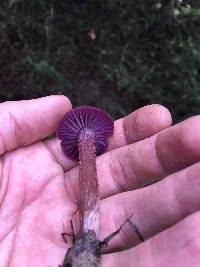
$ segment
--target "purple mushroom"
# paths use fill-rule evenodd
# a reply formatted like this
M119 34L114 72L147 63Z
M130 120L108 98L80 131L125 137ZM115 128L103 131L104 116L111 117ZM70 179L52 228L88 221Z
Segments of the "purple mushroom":
M107 137L113 135L114 125L111 117L104 111L98 108L86 106L82 106L74 109L68 112L63 118L60 123L57 134L59 139L62 140L61 145L63 151L66 156L73 160L78 161L79 157L79 147L78 143L79 143L80 134L88 135L90 131L94 137L93 136L94 142L95 147L96 155L102 154L105 150L107 146ZM91 139L91 137L88 138Z
M57 134L59 139L61 140L61 146L63 151L66 156L73 160L79 161L79 175L80 197L80 230L77 238L75 241L74 245L66 254L62 267L82 267L80 266L95 267L100 265L100 253L96 253L100 250L100 241L97 240L96 236L99 226L99 188L96 167L96 155L102 154L105 150L107 146L107 138L113 135L114 128L114 124L111 117L107 113L100 109L92 107L84 106L73 109L64 116L60 123Z

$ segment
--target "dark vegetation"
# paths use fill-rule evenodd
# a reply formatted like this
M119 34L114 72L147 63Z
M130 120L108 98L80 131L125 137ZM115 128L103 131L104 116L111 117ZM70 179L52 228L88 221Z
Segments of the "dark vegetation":
M23 0L3 0L0 5L0 101L34 98L51 94L64 94L70 97L74 106L84 104L98 106L107 110L116 118L125 115L134 109L150 103L161 103L170 109L176 120L180 120L191 115L199 113L200 93L200 1L183 1L181 5L171 0L151 0L147 1L115 0L56 1L38 0L31 1Z

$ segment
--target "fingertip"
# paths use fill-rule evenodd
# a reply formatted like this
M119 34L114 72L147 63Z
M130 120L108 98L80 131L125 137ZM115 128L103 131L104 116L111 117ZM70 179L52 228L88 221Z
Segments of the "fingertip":
M147 112L149 114L149 118L153 123L159 130L159 131L166 128L171 126L172 122L172 117L170 112L165 106L158 104L153 104L144 107L144 112ZM155 127L155 132L156 134L157 130Z
M68 97L64 95L52 95L52 97L59 99L57 100L64 104L69 108L67 109L72 109L72 104Z
M171 126L172 122L172 118L170 113L168 109L161 105L157 104L151 104L153 105L148 105L141 108L133 112L126 117L124 119L123 124L126 137L128 143L133 143L149 137L162 130Z
M70 100L69 99L69 98L64 95L49 95L51 96L46 96L35 100L41 102L44 108L45 105L45 113L47 114L49 108L49 114L52 114L52 121L54 121L54 128L55 130L58 126L59 121L60 121L65 114L72 109L72 105Z
M72 105L70 100L69 99L69 98L64 95L49 95L51 96L46 96L39 99L41 100L46 99L47 101L52 102L65 112L66 112L72 109Z

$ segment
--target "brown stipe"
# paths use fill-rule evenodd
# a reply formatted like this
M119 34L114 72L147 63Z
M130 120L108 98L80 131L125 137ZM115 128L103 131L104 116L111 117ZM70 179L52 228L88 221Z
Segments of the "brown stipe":
M113 135L114 125L111 117L102 110L91 107L79 107L66 114L59 125L58 133L58 137L62 140L61 145L62 149L66 156L67 156L74 160L79 160L79 176L80 198L80 205L79 209L80 217L80 227L79 234L75 237L74 246L67 251L61 267L95 267L100 266L101 248L103 243L96 239L99 227L99 189L96 166L96 155L102 154L105 150L107 146L107 137L112 136Z

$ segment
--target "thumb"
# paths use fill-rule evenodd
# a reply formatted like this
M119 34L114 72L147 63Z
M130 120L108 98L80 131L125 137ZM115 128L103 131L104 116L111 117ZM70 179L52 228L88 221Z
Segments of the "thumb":
M64 96L58 96L49 96L37 99L29 100L16 101L6 102L0 104L0 155L6 152L16 148L30 144L38 140L40 140L48 136L54 132L57 126L59 121L64 114L71 109L71 104L68 98Z

